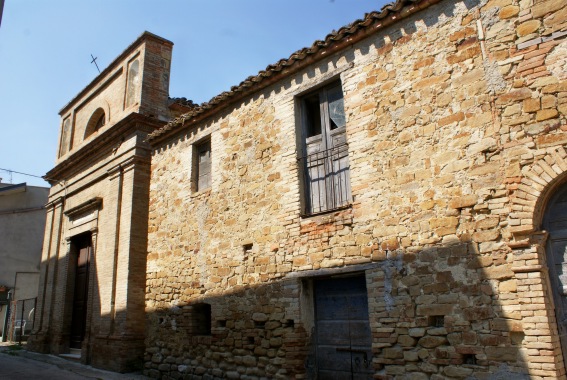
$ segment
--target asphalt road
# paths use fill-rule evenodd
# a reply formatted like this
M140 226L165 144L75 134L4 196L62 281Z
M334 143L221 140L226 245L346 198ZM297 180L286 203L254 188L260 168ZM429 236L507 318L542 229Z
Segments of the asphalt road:
M42 362L17 356L13 356L2 352L0 355L0 379L13 379L17 380L34 379L59 379L63 380L96 379L96 377L89 377L75 373L64 368L61 368L56 365Z
M24 349L18 350L10 349L4 344L0 346L0 380L54 379L59 380L95 379L106 380L141 380L147 378L138 373L122 374L97 369L92 367L51 355L45 355L27 351Z

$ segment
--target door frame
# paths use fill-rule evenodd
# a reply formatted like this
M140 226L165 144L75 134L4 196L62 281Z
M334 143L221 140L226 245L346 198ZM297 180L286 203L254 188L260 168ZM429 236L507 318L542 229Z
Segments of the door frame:
M89 324L89 315L93 312L91 311L92 285L92 268L94 252L94 247L93 234L89 231L67 238L67 276L65 297L64 320L62 335L64 342L64 352L70 352L71 344L71 334L72 330L76 279L78 258L80 253L80 243L88 239L90 247L87 260L88 267L86 277L86 288L87 296L85 300L84 325L84 334L81 346L81 350L84 346L84 343L88 334Z
M318 359L319 355L318 350L319 349L318 336L317 309L316 301L317 295L317 288L316 283L321 281L330 280L337 280L357 277L362 278L365 285L365 289L368 317L367 321L370 323L370 318L368 296L368 291L366 281L366 271L356 271L354 272L339 273L337 274L320 276L314 277L310 279L310 290L312 293L312 314L313 322L314 366L314 375L316 379L318 376L319 368ZM368 374L370 379L374 373L374 370L372 362L372 342L371 344L372 333L369 325L370 341L369 350L370 354L368 358L369 368L372 372ZM352 360L352 352L351 354L351 362ZM350 373L354 375L354 372Z

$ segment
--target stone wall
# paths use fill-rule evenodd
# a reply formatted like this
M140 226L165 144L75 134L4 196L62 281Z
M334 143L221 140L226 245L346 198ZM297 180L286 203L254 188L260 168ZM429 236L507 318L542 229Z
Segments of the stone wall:
M552 188L564 179L567 99L565 1L542 2L500 0L485 2L442 1L378 31L350 47L284 78L206 119L186 122L182 131L155 145L152 161L146 297L147 327L146 374L155 378L313 378L313 306L310 284L321 276L361 272L366 276L375 378L488 378L496 376L562 379L565 373L545 265L545 242L538 232L545 203ZM318 216L301 217L302 190L298 163L299 95L339 77L344 91L353 202L351 208ZM192 193L193 146L208 135L212 142L212 189ZM211 305L211 334L194 333L191 322L194 306L203 303Z

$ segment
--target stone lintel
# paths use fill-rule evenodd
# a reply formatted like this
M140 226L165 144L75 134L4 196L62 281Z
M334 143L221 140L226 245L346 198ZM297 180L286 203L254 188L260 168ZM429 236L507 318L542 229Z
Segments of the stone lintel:
M354 272L360 272L373 269L378 268L383 264L381 263L366 263L368 264L353 265L344 267L332 268L319 269L313 270L300 271L288 273L285 277L288 278L304 278L309 277L328 276L344 274Z
M512 267L511 270L515 273L523 273L540 272L547 271L547 268L543 266L538 264L539 265L530 265L524 266Z
M526 239L511 241L507 243L508 247L512 249L516 249L527 248L531 246L530 241L527 237Z

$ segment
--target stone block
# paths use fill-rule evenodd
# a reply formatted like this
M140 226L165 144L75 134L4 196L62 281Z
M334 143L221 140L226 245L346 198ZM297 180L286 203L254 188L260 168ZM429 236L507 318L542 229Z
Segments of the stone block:
M478 229L483 230L493 228L499 225L500 219L499 217L486 217L486 218L479 220L475 223L475 228Z
M521 101L527 99L532 98L532 91L526 87L511 91L500 96L496 100L496 105L502 105L507 104L511 102Z
M519 14L520 9L518 6L514 5L509 5L502 7L499 12L499 17L502 19L509 19Z
M463 310L463 315L466 320L471 321L475 321L492 318L494 315L494 309L490 306L479 306L477 307L468 307Z
M534 19L525 22L517 26L516 31L518 36L521 37L528 35L538 30L542 23L538 20Z
M523 112L531 113L540 110L540 99L538 98L532 98L528 99L523 100L523 109L522 107Z
M494 347L490 346L486 348L485 352L488 360L493 360L501 362L510 361L516 361L518 356L519 352L517 347Z
M543 1L535 4L531 9L532 17L536 19L541 17L552 12L559 10L565 7L565 3L564 0L546 0L548 1Z
M397 347L392 347L394 348L385 348L382 350L384 358L391 359L399 359L403 358L403 351L401 348Z
M420 338L418 342L419 345L425 348L431 349L445 344L447 343L447 341L446 337L442 336L425 336L421 338Z
M449 207L457 209L468 207L471 207L475 205L477 201L477 197L474 195L466 195L464 196L452 198L449 202Z
M484 269L483 275L487 278L492 279L501 279L512 278L514 275L510 265L506 264L504 265L492 266Z
M399 335L398 338L398 344L403 347L410 347L415 346L416 342L416 339L413 337L409 335Z
M429 305L418 305L416 310L417 316L432 316L451 315L455 306L448 304L431 304Z
M446 366L443 371L445 375L451 378L465 378L469 376L473 373L473 369L471 368L467 368L460 366Z

